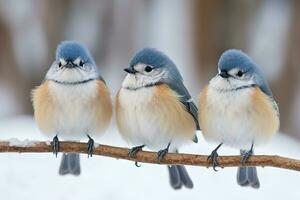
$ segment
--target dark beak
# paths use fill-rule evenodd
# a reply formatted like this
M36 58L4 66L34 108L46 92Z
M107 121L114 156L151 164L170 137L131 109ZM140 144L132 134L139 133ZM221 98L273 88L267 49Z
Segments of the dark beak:
M125 68L124 71L130 74L135 74L137 71L131 67L127 67L129 68Z
M222 71L218 74L223 78L228 78L230 75L226 72L228 71Z
M71 61L67 62L67 64L63 67L69 68L73 68L77 65L73 64L73 62L69 62Z

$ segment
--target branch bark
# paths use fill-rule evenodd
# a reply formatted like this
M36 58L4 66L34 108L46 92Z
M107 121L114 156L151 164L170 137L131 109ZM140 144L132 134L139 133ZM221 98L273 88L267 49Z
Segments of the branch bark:
M209 167L211 166L211 163L207 161L207 155L184 154L168 153L162 161L160 162L157 161L157 156L155 152L142 151L138 152L136 158L129 158L128 153L129 149L125 148L110 146L101 144L101 145L94 147L94 155L99 155L118 159L122 159L140 162L145 163L160 164L169 165L187 165ZM263 167L267 166L286 169L300 171L300 160L293 159L279 156L275 155L255 155L250 158L244 166L259 166ZM0 152L4 153L7 152L30 153L39 153L52 152L52 148L50 142L29 142L28 145L20 145L4 141L0 142ZM74 152L79 153L86 154L86 143L72 142L60 142L59 152ZM234 167L241 166L240 160L240 156L221 156L217 158L221 167Z

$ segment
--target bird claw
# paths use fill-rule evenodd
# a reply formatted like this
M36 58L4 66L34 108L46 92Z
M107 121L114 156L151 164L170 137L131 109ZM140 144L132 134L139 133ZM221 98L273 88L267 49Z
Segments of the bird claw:
M247 151L241 155L241 162L243 166L249 159L253 154L253 150L251 149L248 151Z
M52 149L53 149L53 153L57 158L57 156L59 149L59 140L57 136L57 134L53 139L51 143Z
M130 149L128 153L129 157L132 158L136 158L136 155L139 151L143 150L141 149L146 145L140 145L142 146L137 146Z
M219 155L218 156L217 150L213 150L209 156L207 157L207 161L212 161L212 166L214 171L219 171L215 168L218 166L219 166L218 160L217 159Z
M137 167L141 167L141 165L137 163L139 162L135 161L135 166Z
M89 141L88 139L87 147L87 151L88 157L92 157L94 148L94 141L88 134Z
M157 152L157 158L158 162L161 162L164 157L165 157L168 152L168 148L161 150Z

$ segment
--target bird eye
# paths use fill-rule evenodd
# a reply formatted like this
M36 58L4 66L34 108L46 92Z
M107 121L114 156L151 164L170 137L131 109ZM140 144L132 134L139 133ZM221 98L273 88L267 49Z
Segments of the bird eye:
M79 65L81 68L84 64L85 63L81 60L80 59Z
M147 65L145 68L146 73L147 72L151 72L153 68L152 67Z
M242 77L244 73L242 71L238 71L236 75L239 77Z
M62 66L61 62L59 62L58 65L59 68L63 67Z

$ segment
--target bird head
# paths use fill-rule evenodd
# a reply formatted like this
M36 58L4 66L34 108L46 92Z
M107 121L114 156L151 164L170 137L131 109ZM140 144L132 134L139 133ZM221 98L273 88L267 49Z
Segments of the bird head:
M134 89L148 86L153 85L160 82L164 82L171 79L175 80L182 81L182 78L175 64L171 60L170 58L163 53L153 48L145 48L137 53L132 59L128 68L124 69L128 74L125 79L123 83L123 87L126 87Z
M75 83L80 82L91 79L94 79L98 77L98 71L95 63L87 48L82 44L78 42L74 41L65 41L58 45L56 52L56 56L55 60L51 66L46 76L46 79L54 80L58 82L69 83Z

